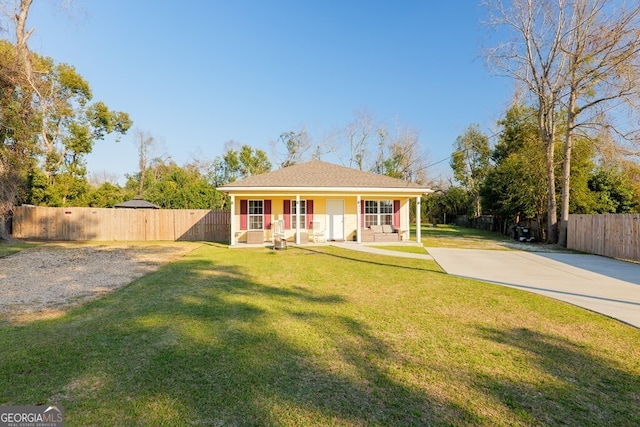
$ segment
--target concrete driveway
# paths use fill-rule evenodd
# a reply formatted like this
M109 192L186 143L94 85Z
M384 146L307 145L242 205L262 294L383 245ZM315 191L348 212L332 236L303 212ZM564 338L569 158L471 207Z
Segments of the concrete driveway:
M426 248L436 261L448 274L472 278L517 288L554 298L603 314L640 328L640 265L594 255L513 251L435 248Z

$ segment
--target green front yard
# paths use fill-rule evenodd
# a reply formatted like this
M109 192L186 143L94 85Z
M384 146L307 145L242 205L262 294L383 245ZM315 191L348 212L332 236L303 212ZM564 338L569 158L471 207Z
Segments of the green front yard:
M0 241L0 257L7 256L20 251L35 246L31 243L17 242L4 242Z
M469 228L447 225L440 225L436 227L425 226L421 228L422 238L422 243L428 247L449 247L473 249L497 249L504 250L509 249L517 242L504 235L498 233ZM528 244L534 246L538 244Z
M106 297L69 312L63 317L20 325L0 325L0 405L60 404L66 410L65 426L156 425L359 425L399 426L412 425L640 425L640 330L590 312L526 292L445 275L434 262L374 255L328 247L293 248L277 252L266 249L229 249L223 245L205 244L200 249Z

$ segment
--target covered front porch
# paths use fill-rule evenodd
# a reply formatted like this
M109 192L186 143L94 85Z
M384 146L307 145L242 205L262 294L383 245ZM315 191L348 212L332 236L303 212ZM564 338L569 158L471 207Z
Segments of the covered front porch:
M315 193L257 194L231 195L231 247L241 244L250 245L260 245L272 243L276 240L284 240L289 243L298 245L329 242L348 242L384 244L410 241L411 205L414 200L417 236L415 240L420 241L420 212L421 196L410 197L400 194L363 193L359 194L325 194Z

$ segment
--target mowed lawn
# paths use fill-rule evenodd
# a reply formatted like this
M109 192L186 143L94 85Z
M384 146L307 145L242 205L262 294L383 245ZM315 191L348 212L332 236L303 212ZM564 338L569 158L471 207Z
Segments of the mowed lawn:
M267 249L232 249L216 244L205 244L192 253L110 295L76 309L61 318L0 327L0 405L58 404L64 407L66 426L206 425L211 426L243 426L370 425L381 426L470 425L640 425L640 331L594 313L533 294L443 274L434 262L366 254L330 247L292 248L278 252Z
M421 240L424 246L431 247L447 247L473 249L512 250L514 245L518 246L522 245L505 235L499 233L450 225L439 225L435 227L426 226L421 228L422 238ZM545 248L545 250L554 245L538 242L524 244L528 249Z

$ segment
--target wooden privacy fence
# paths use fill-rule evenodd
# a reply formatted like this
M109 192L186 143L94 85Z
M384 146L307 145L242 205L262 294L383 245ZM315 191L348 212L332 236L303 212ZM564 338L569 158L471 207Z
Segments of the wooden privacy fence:
M94 240L139 241L160 240L213 241L226 242L230 241L230 213L226 211L197 210L92 208L56 208L29 206L14 207L12 234L14 238L52 240Z
M567 248L610 257L631 260L640 261L640 214L603 214L599 215L569 215L567 241Z

